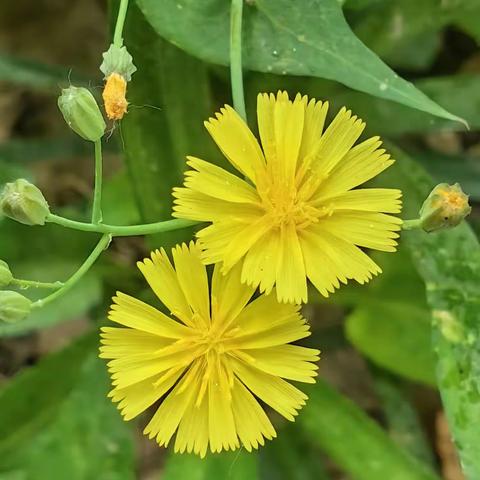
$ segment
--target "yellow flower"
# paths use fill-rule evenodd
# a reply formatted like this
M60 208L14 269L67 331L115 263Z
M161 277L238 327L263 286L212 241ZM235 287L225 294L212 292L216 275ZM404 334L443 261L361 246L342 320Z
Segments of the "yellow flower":
M210 134L228 160L246 180L197 158L188 157L188 165L193 169L185 173L185 188L174 188L175 204L173 216L212 223L197 234L206 264L222 262L224 274L240 261L242 268L240 280L269 294L275 285L279 301L298 303L307 301L307 277L324 297L351 278L362 284L382 271L359 247L394 252L401 219L386 214L401 212L400 190L379 188L353 189L379 174L393 163L376 136L354 146L364 128L364 123L343 107L328 127L324 129L329 104L297 95L294 101L290 101L286 92L280 92L276 95L259 94L257 106L258 125L263 149L245 123L231 107L226 106L205 124Z
M175 452L196 452L203 457L209 447L212 452L237 449L242 444L249 452L277 434L257 398L292 421L308 397L284 379L312 383L318 367L313 362L319 359L317 350L289 344L310 335L309 327L300 314L298 306L278 303L274 295L263 295L248 303L254 292L253 288L240 283L240 266L233 267L227 275L222 275L218 266L214 269L210 292L206 269L201 260L199 248L192 242L188 248L185 244L173 249L174 270L164 250L157 251L138 265L153 291L176 319L171 318L153 307L123 293L117 293L109 315L111 320L124 326L120 328L106 327L102 329L101 357L109 359L108 365L114 389L109 393L126 420L132 419L160 399L160 405L143 432L151 438L155 437L159 445L167 446L175 433Z

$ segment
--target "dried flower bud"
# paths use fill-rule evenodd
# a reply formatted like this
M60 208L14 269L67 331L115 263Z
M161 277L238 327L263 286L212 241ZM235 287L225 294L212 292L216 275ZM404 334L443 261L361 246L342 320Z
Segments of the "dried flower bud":
M106 125L97 103L91 92L87 88L70 86L69 88L63 89L58 101L59 108L66 122L72 130L86 140L94 142L99 140L104 134Z
M125 46L119 47L111 44L108 50L103 53L103 61L100 67L105 79L108 79L113 72L120 75L124 78L126 82L130 82L132 74L138 70L133 63L133 59L127 50Z
M424 202L420 211L420 219L421 227L427 232L432 232L457 226L472 210L468 202L469 198L462 190L459 184L449 185L445 183L441 183L435 187Z
M50 213L49 206L41 191L34 185L24 179L18 179L13 182L6 184L0 198L0 211L6 216L21 223L28 225L44 225L47 217Z
M27 298L19 293L14 291L0 291L0 320L9 323L14 323L25 319L29 314L31 310L31 301Z
M3 288L9 285L13 279L13 276L8 265L5 261L1 260L0 261L0 288Z
M124 77L116 73L112 73L107 79L102 96L104 101L107 117L111 120L121 120L127 111L128 103L126 99L126 93L127 83Z

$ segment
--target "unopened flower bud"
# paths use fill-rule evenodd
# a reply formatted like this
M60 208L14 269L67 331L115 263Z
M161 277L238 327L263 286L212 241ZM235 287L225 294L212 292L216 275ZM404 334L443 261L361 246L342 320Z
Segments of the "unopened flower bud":
M127 50L125 46L119 47L111 44L108 50L103 53L103 61L100 67L101 72L104 74L104 78L107 79L113 73L119 74L124 78L126 82L130 82L132 74L138 70L133 63L133 59Z
M44 225L47 217L50 213L49 206L41 191L34 185L24 179L18 179L13 182L6 184L0 198L0 211L6 216L23 224L30 225Z
M27 298L19 293L14 291L0 291L0 321L10 323L14 323L25 319L29 314L31 310L31 301Z
M457 226L466 216L470 214L471 208L468 202L469 198L462 190L459 184L449 185L445 183L441 183L435 187L424 202L420 211L420 219L421 227L427 232L432 232Z
M13 276L8 265L5 261L1 260L0 261L0 289L9 285L13 279Z
M72 130L86 140L94 142L100 139L104 134L106 125L97 103L91 92L87 88L70 86L70 87L62 90L62 93L58 99L58 106L66 122Z

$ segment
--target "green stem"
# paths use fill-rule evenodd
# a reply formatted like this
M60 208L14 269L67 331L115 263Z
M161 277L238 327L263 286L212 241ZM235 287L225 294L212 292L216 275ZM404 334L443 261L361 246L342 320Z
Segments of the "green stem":
M53 282L44 282L28 280L18 279L13 279L11 282L12 285L17 286L22 289L33 288L57 289L62 287L63 283L59 281Z
M42 299L40 299L32 303L32 308L39 308L55 300L66 293L85 275L95 262L100 255L108 246L112 237L110 234L104 234L88 257L78 270L66 281L60 289L48 296Z
M421 224L422 222L420 218L417 219L405 220L404 220L402 225L402 229L405 230L411 230L420 229L422 228Z
M125 21L128 5L128 0L120 0L120 4L118 12L116 24L114 34L113 44L118 47L123 47L123 29Z
M242 22L243 0L232 0L231 4L230 27L230 64L231 82L233 102L234 108L237 112L245 121L247 120L244 96L244 92L242 68Z
M102 189L103 167L102 151L101 138L94 143L95 147L95 178L94 195L92 213L92 223L97 224L101 222L103 217L102 214L101 200L102 196Z
M117 236L129 236L146 235L166 232L180 229L199 224L200 222L190 220L174 219L161 222L128 226L120 226L101 224L95 224L75 221L59 216L50 213L45 221L57 224L67 228L83 231L109 234L114 237Z

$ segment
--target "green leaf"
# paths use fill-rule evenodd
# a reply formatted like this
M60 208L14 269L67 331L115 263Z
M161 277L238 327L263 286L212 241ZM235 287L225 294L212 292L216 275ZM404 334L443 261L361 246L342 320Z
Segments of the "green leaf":
M335 294L331 302L344 304L353 309L346 317L345 328L347 338L360 352L376 364L396 374L415 381L435 386L436 382L434 369L435 359L431 347L430 311L426 302L424 285L412 262L408 249L401 245L396 254L373 252L372 257L383 268L383 273L366 286L348 286Z
M30 383L38 389L29 404L22 406L38 414L37 406L38 398L44 391L47 398L53 383L68 381L74 383L73 388L66 392L60 402L48 406L52 410L49 421L41 430L37 430L32 437L25 438L26 442L19 444L14 451L0 459L0 469L8 468L19 474L26 480L65 478L73 480L88 480L94 478L105 480L134 480L133 440L129 428L122 420L118 412L107 397L108 381L104 364L97 357L95 346L91 335L85 357L78 359L67 357L60 358L66 366L71 368L74 361L77 372L54 371L59 366L50 364L47 370L52 376L43 380L41 385L30 378ZM72 378L56 377L55 373L63 375L70 374ZM14 412L21 417L26 413L18 409ZM16 390L18 395L25 394L22 390ZM17 380L13 380L13 387Z
M480 323L478 319L480 300L480 247L477 239L466 222L454 229L434 234L427 234L415 231L403 233L403 240L412 253L413 260L426 285L427 299L433 314L433 345L437 359L437 381L450 425L467 479L474 480L480 477L480 458L478 454L480 414ZM397 148L391 148L398 161L390 172L391 183L404 191L404 208L406 218L415 217L421 204L433 186L432 180L425 171Z
M241 450L232 452L223 452L220 454L209 454L203 459L197 456L190 454L171 454L168 459L165 469L162 475L162 480L178 480L182 479L195 480L223 480L228 478L228 480L255 480L258 478L257 467L257 458L256 453L250 453Z
M16 450L20 444L26 444L36 434L45 428L56 415L57 410L65 398L75 385L87 355L96 344L96 335L89 334L62 351L50 355L40 361L38 365L27 369L17 375L13 380L0 390L0 459L6 459L6 452Z
M427 466L396 446L383 430L350 400L344 397L319 378L316 384L308 389L309 399L306 406L299 416L298 421L313 443L319 446L346 472L355 480L440 480Z
M256 0L253 5L245 9L244 48L244 65L247 69L281 74L308 75L335 80L355 89L383 98L392 100L443 118L461 120L438 105L411 84L398 76L371 51L363 45L353 33L345 20L339 2L335 0L315 0L300 3L287 0ZM229 3L222 0L138 0L138 4L157 32L169 41L204 60L225 65L229 63Z
M388 302L379 301L377 305L359 306L347 317L345 326L348 339L357 349L377 364L395 373L410 379L431 385L435 385L434 363L434 356L431 350L431 331L428 310L402 303Z
M59 92L61 85L66 86L71 82L80 85L88 85L91 81L82 75L78 75L65 67L48 65L32 61L4 55L0 55L0 81L10 82L15 84L29 87L36 90L45 90L49 92Z
M397 136L408 133L447 130L465 130L464 126L457 122L432 117L422 112L413 110L384 100L353 92L340 92L333 99L333 104L338 107L345 105L358 115L367 120L367 132L371 134L379 134L389 136ZM449 110L453 110L468 122L471 128L480 128L480 95L478 87L478 75L468 74L452 76L427 78L416 81L415 85L431 98Z
M129 10L125 34L125 42L138 69L129 85L128 97L131 104L129 111L122 122L122 131L125 147L126 163L142 219L146 222L154 222L170 218L172 203L171 189L181 184L186 155L205 156L210 160L213 146L203 126L203 122L212 112L207 71L204 64L158 37L138 9L133 4ZM178 240L178 232L169 235L163 234L160 238L162 245Z

